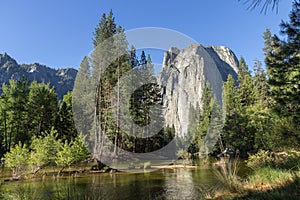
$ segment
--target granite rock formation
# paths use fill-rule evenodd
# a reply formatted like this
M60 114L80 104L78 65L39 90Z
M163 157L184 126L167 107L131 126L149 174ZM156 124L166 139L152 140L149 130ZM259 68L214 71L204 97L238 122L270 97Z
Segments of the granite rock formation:
M220 105L222 106L222 88L223 82L227 80L228 75L231 74L237 80L238 61L235 55L229 48L222 46L215 46L205 47L198 44L189 46L188 48L182 50L172 47L164 54L164 59L162 69L157 78L159 83L162 87L165 124L171 127L174 126L176 135L184 136L188 133L189 119L189 112L192 107L202 109L203 93L206 82L209 82L216 97Z

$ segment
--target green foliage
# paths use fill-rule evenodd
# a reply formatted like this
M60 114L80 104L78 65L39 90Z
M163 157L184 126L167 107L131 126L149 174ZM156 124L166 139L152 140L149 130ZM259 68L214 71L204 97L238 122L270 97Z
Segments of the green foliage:
M42 134L42 132L49 131L54 124L56 116L56 114L58 103L57 95L54 88L50 88L50 84L39 84L35 81L33 82L32 82L29 89L28 106L28 116L30 131L30 136L38 136Z
M59 107L59 110L57 114L56 121L56 129L58 132L58 138L63 139L61 140L66 140L69 142L74 139L77 135L77 131L75 125L72 109L72 94L73 93L69 92L63 97L63 99Z
M26 145L25 143L23 146L21 142L19 142L19 143L12 148L11 148L10 152L7 152L4 156L5 166L12 169L13 171L13 175L16 176L23 175L23 174L26 169L28 164L29 154L29 150Z
M282 184L289 181L293 178L293 174L290 171L286 170L278 169L267 166L258 169L257 168L254 174L249 176L249 184L252 185L270 184L275 185Z
M67 141L65 141L65 142L62 146L60 150L59 150L56 155L56 159L55 163L58 164L56 165L63 168L68 167L73 163L74 163L75 159L74 154L73 154L71 146L69 145Z
M270 96L274 101L273 109L280 115L287 116L291 116L296 124L299 124L300 120L300 107L299 100L300 90L299 86L300 74L300 51L299 53L300 45L300 25L299 20L300 6L300 2L296 0L293 4L293 8L289 16L289 22L281 22L281 33L287 38L281 39L275 35L271 35L271 31L267 30L264 35L265 43L265 60L268 76L268 83L270 87L269 92Z
M21 143L30 145L30 138L35 135L37 136L46 131L50 131L53 125L55 120L58 102L54 88L50 89L49 84L39 84L34 81L29 85L26 79L23 78L19 81L10 80L9 85L2 85L3 92L0 96L0 136L2 144L1 143L3 153L8 152L13 145L21 141Z
M191 154L187 151L183 149L179 149L181 150L178 150L177 154L177 158L180 159L190 159L191 158Z
M47 132L40 136L35 136L32 138L32 142L30 147L31 149L29 163L34 167L33 170L34 173L38 171L40 169L46 166L54 164L56 159L56 154L60 148L61 144L60 140L57 139L57 133L58 132L53 129L51 129L50 133L47 133Z
M83 160L87 157L89 153L88 149L87 144L85 141L85 137L86 138L83 134L79 134L71 143L71 149L74 155L74 162L72 163L77 163Z
M210 137L210 139L218 137L221 131L218 127L222 123L221 121L223 118L220 108L216 99L213 95L212 90L209 83L207 82L204 87L202 103L201 110L199 104L194 109L192 105L190 105L189 120L189 126L188 133L194 137L190 146L188 152L192 154L193 157L200 157L204 155L208 156L209 150L207 149L212 149L209 143L211 142L203 141L208 134Z
M65 142L61 147L59 151L57 152L56 157L55 163L59 166L63 168L68 167L85 159L89 153L85 141L85 137L81 134L79 134L74 140L69 143L66 140Z
M247 161L247 166L253 169L260 168L262 167L271 165L274 160L270 155L270 151L260 150L255 154L250 156L249 157Z
M3 146L3 153L9 151L11 147L18 143L20 141L23 143L28 143L30 139L30 135L28 133L28 109L27 105L29 89L28 91L28 81L24 78L20 78L22 79L18 81L10 80L9 85L3 84L2 88L3 92L0 99L0 131L2 139L1 141Z
M248 160L247 161L247 166L253 169L256 169L266 167L271 167L284 169L288 169L288 170L292 169L294 170L300 167L300 152L293 150L278 152L272 152L263 150L259 150L256 154L249 156Z

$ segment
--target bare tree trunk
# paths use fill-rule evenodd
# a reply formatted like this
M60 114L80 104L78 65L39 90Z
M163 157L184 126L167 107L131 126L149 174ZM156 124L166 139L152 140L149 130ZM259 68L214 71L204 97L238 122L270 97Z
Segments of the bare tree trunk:
M116 112L117 118L117 125L115 138L114 147L114 155L117 156L118 152L118 144L119 136L120 132L119 134L120 122L120 59L118 55L118 60L117 75L118 79L117 77L117 106L116 104L117 108L116 107L117 111L117 114Z

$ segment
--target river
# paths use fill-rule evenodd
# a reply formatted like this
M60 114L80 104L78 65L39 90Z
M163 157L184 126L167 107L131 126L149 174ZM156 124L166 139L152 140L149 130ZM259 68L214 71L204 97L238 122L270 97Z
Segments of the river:
M118 200L127 199L147 200L148 199L203 199L203 197L208 195L211 190L218 185L218 181L215 179L211 169L203 167L204 168L192 169L183 168L173 169L164 169L150 172L132 173L124 173L126 172L116 173L86 174L77 177L69 176L57 178L49 177L12 182L5 182L1 184L1 199L39 199L44 200L51 199L114 199Z

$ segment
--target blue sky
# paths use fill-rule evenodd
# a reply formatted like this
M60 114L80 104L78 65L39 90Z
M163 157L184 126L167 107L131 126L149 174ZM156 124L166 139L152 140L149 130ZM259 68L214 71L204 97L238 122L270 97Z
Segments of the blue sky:
M247 6L237 0L186 0L182 1L158 0L145 1L129 0L125 1L119 0L40 0L2 0L0 10L0 53L6 52L20 63L31 63L38 62L54 68L71 67L78 68L83 57L88 54L92 49L93 32L101 17L102 13L108 13L110 9L113 9L117 24L121 25L126 30L144 27L161 27L175 30L187 35L203 45L224 45L232 49L238 58L242 55L251 68L255 59L263 60L263 42L262 35L266 28L277 34L279 30L279 24L282 19L286 21L291 8L291 0L281 1L278 13L269 11L266 15L260 14L259 9L253 11L247 10Z

